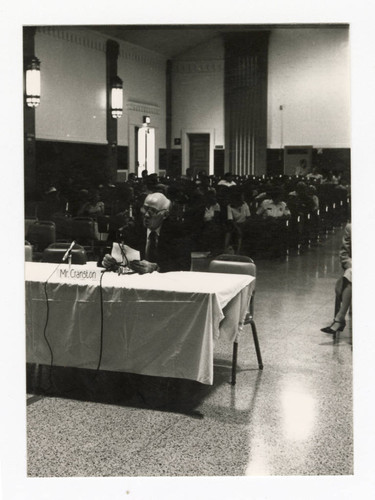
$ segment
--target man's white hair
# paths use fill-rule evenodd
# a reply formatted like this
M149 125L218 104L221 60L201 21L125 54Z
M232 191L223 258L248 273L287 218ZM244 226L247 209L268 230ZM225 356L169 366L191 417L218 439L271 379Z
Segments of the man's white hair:
M155 192L150 194L146 196L145 203L150 203L150 202L154 205L156 205L159 210L169 210L170 208L171 202L164 194L159 192Z

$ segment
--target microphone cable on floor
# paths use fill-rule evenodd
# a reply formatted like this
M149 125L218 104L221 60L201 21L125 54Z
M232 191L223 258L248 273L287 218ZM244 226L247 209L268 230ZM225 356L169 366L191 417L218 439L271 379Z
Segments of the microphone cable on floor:
M49 373L49 386L48 388L44 390L44 394L52 388L52 377L53 357L53 353L52 348L46 334L48 324L49 320L49 300L47 292L47 285L50 279L53 275L58 269L60 267L61 263L59 263L44 283L44 292L46 300L46 318L43 333L44 338L47 345L49 349L51 359L49 367L50 368Z
M104 314L103 293L102 282L104 274L110 270L106 269L102 271L101 270L101 274L99 282L100 305L100 344L99 357L98 364L96 370L97 374L99 371L102 359L103 347L103 332Z

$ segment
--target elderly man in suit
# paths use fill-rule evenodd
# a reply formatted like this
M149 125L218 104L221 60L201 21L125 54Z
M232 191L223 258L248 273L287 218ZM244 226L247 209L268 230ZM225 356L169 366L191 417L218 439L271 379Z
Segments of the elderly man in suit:
M190 270L190 262L191 256L190 239L182 227L172 224L168 219L171 202L165 195L159 192L155 192L147 196L141 209L142 217L142 224L125 230L122 234L122 238L123 242L135 249L139 250L141 259L140 261L132 261L129 265L135 271L141 274L150 273L156 271L163 272L185 270ZM109 256L105 256L103 263L104 267L110 267L110 261Z

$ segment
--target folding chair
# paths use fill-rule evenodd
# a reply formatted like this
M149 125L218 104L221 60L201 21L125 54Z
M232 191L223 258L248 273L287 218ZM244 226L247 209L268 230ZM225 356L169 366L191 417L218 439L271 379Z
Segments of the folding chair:
M252 259L246 256L226 254L221 254L211 261L209 268L209 272L236 274L246 274L255 277L256 275L256 266ZM249 309L243 323L245 325L250 324L251 328L256 352L259 368L261 370L263 369L263 365L255 322L253 317L254 311L254 291L250 300ZM236 374L238 351L238 333L233 343L232 370L232 385L236 385Z
M56 213L52 215L51 220L55 222L56 228L56 242L70 242L72 238L72 217L63 213Z
M42 255L41 254L45 248L56 241L56 227L54 221L35 221L29 228L27 233L26 238L30 243L33 247L34 253Z
M86 251L91 258L95 257L95 245L99 244L99 240L97 236L97 230L96 221L89 217L74 217L72 220L72 239L84 247Z
M27 216L25 219L25 236L27 235L30 227L31 226L36 222L38 221L38 218L35 216Z

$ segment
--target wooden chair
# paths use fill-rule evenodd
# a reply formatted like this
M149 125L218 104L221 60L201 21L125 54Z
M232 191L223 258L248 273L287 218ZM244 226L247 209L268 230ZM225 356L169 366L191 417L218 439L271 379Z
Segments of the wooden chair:
M245 274L256 277L256 266L251 258L241 255L221 254L211 261L209 268L209 272L236 274ZM250 300L249 309L247 313L243 324L245 325L250 324L251 328L256 352L259 368L261 371L263 368L263 364L260 349L256 326L254 319L254 291ZM238 351L238 334L234 341L233 347L232 366L232 385L236 385L236 374Z

